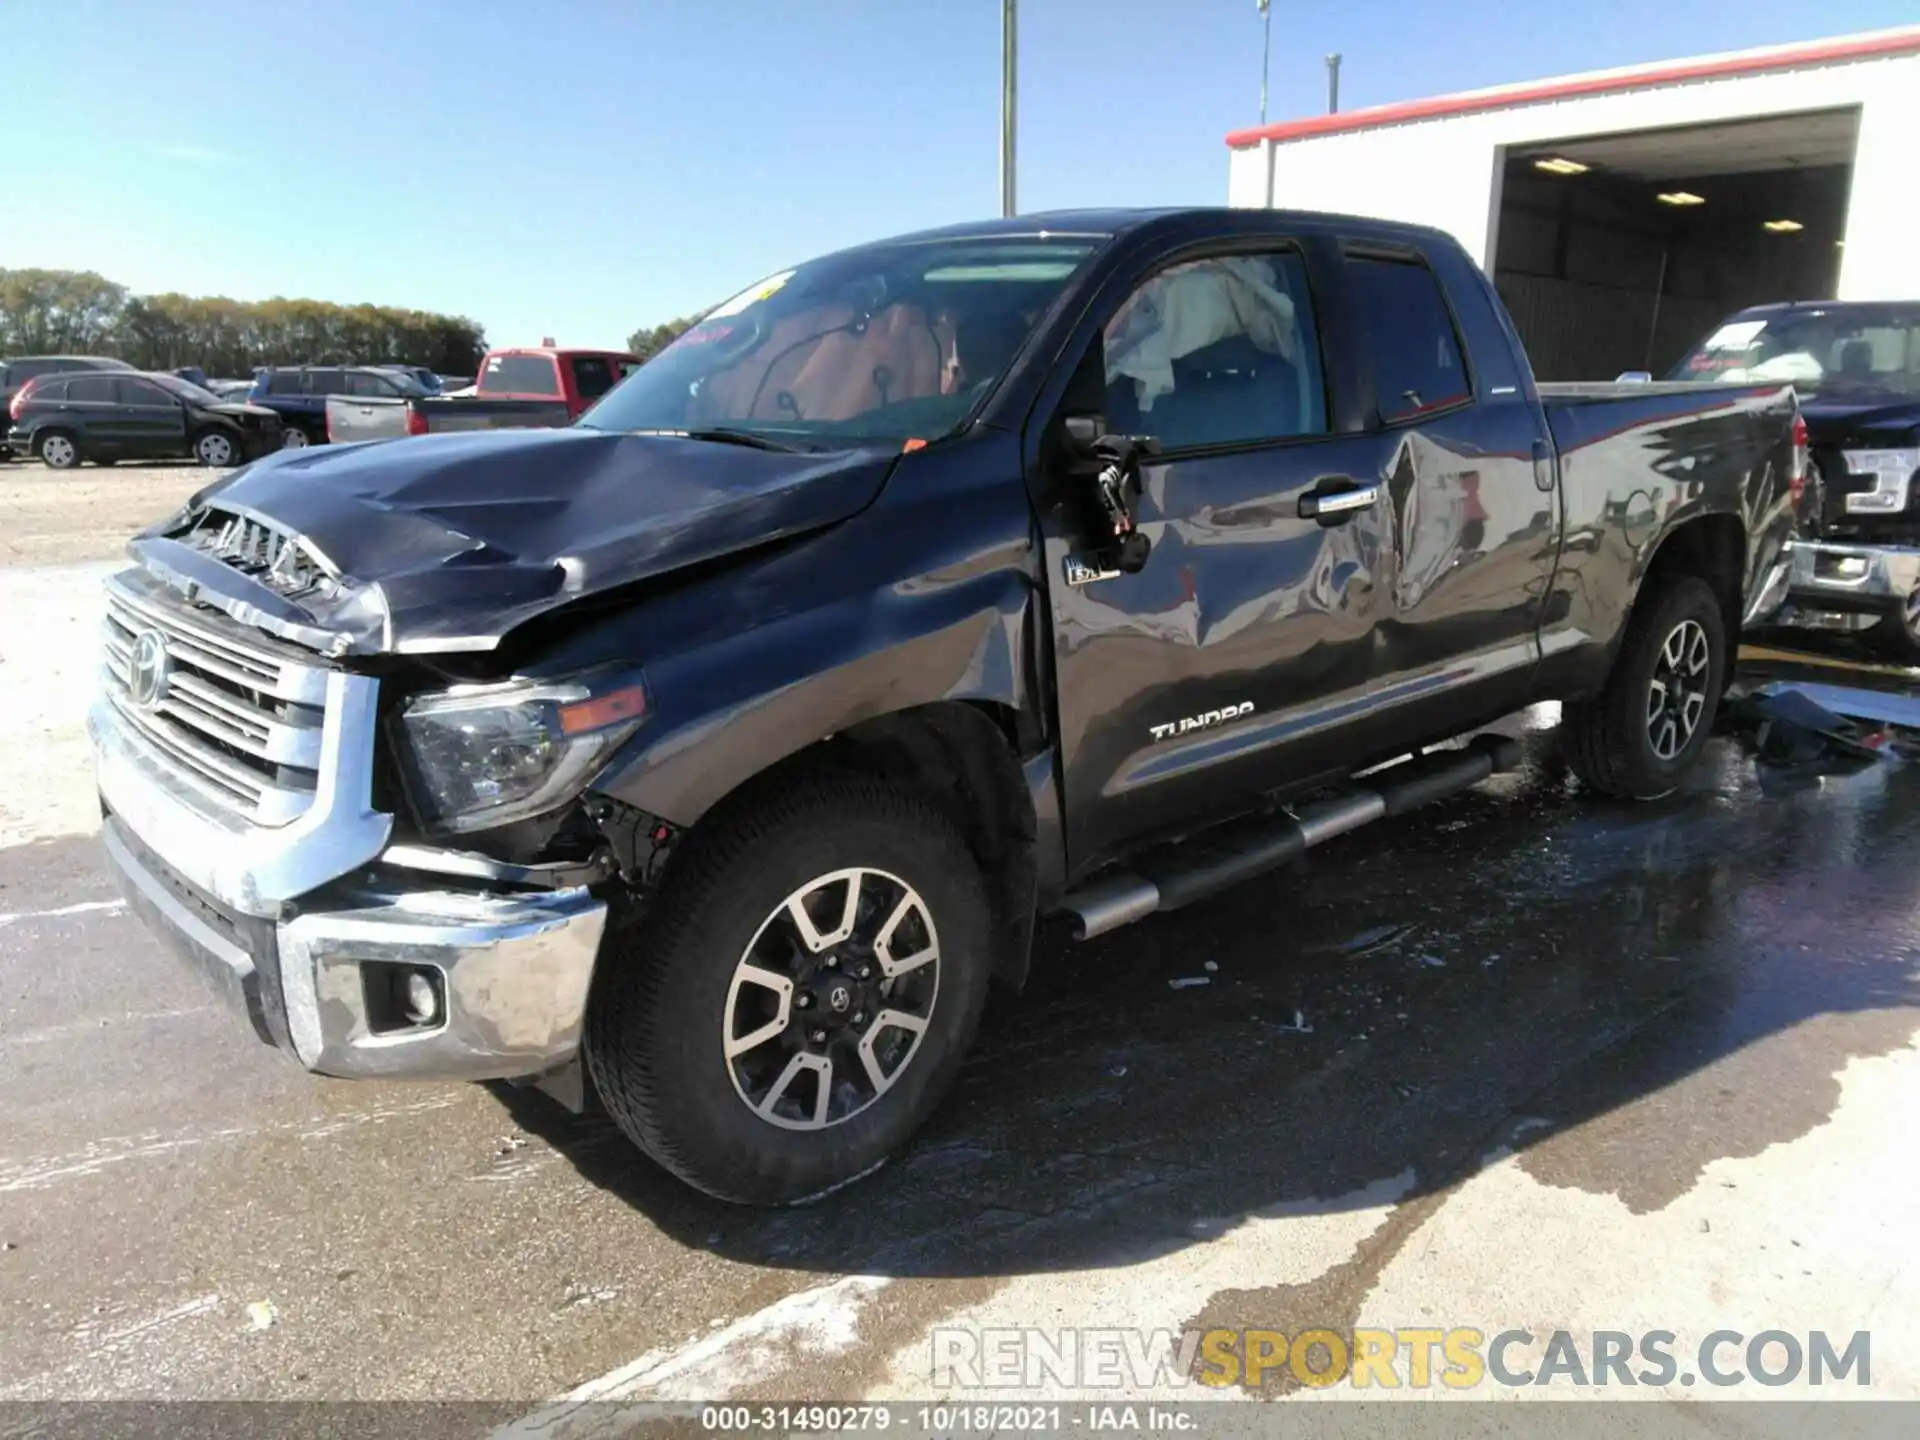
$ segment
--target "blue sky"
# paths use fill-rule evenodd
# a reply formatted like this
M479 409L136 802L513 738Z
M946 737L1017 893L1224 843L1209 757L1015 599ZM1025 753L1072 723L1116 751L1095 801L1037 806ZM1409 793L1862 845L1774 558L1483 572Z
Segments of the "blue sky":
M139 290L410 305L477 318L495 343L613 344L635 328L715 303L781 266L853 241L996 212L1000 0L330 0L296 4L214 5L188 0L0 0L8 55L66 57L62 63L9 65L0 110L8 118L0 265L94 269ZM1021 0L1020 208L1225 201L1225 133L1257 120L1261 31L1255 0ZM1912 0L1587 0L1571 5L1490 0L1274 0L1270 119L1322 110L1326 52L1343 52L1342 108L1594 68L1886 27L1915 19Z

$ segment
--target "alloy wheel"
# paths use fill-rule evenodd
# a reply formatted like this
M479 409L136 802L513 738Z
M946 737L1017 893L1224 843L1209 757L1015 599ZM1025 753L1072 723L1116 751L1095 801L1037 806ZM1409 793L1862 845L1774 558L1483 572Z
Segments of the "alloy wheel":
M42 443L41 455L44 462L52 468L66 468L74 463L76 452L73 443L64 436L55 435L47 437Z
M758 1117L784 1129L821 1130L860 1114L893 1087L913 1061L930 1022L938 992L940 958L937 932L929 908L913 886L885 871L862 867L824 873L795 890L763 921L736 965L726 997L721 1038L723 1054L738 1096Z
M1663 762L1673 761L1690 744L1706 706L1711 669L1711 646L1703 626L1694 619L1682 620L1668 635L1656 660L1648 696L1646 720L1649 739L1654 755Z
M229 464L233 457L233 446L227 436L215 432L202 436L196 446L197 455L203 464L215 467L223 467Z
M283 433L282 448L304 448L310 443L306 433L296 426L287 426Z

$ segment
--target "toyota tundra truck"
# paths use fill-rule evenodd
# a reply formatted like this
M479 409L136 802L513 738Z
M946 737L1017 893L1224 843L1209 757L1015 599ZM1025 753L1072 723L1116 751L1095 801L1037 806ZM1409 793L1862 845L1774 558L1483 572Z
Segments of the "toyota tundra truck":
M770 1205L816 1196L881 1165L941 1103L974 1036L989 983L1023 984L1043 917L1080 939L1183 907L1517 763L1486 725L1535 701L1560 700L1570 767L1601 795L1664 796L1702 754L1743 620L1777 591L1806 463L1792 388L1774 384L1538 386L1494 289L1453 239L1425 228L1323 215L1239 210L1061 213L958 226L854 248L781 271L721 305L567 428L422 437L275 453L210 486L130 543L132 566L108 581L104 684L90 715L107 853L139 915L228 995L259 1038L325 1076L531 1081L575 1107L597 1100L646 1154L713 1196Z
M1811 459L1802 522L1790 550L1789 582L1784 606L1767 620L1792 627L1866 632L1886 655L1909 666L1920 663L1920 476L1920 302L1817 302L1752 307L1729 318L1681 361L1675 376L1737 384L1784 381L1797 387L1809 433Z

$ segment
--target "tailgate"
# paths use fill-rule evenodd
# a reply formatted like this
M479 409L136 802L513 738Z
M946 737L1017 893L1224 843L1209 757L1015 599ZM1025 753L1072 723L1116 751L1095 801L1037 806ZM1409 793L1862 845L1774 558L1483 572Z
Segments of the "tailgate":
M328 397L325 404L327 434L331 443L350 443L368 440L403 437L408 434L405 399L393 397Z
M571 417L563 401L436 398L418 404L431 432L526 428L557 428L571 423Z

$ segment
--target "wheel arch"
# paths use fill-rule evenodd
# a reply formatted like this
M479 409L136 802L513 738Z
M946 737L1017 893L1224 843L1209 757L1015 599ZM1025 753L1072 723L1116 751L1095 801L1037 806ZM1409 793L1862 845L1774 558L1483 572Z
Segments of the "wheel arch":
M955 824L979 867L993 902L994 978L1018 990L1028 973L1040 875L1040 824L1026 774L1018 756L1020 715L1012 705L998 700L955 699L933 701L873 716L791 752L747 778L708 807L698 824L723 823L726 815L823 773L862 773L910 791L932 803Z
M1668 530L1652 550L1636 588L1635 605L1645 595L1657 593L1664 581L1673 575L1690 575L1705 579L1718 598L1730 646L1736 644L1743 616L1743 599L1747 581L1747 533L1740 520L1732 514L1708 513L1694 516Z

